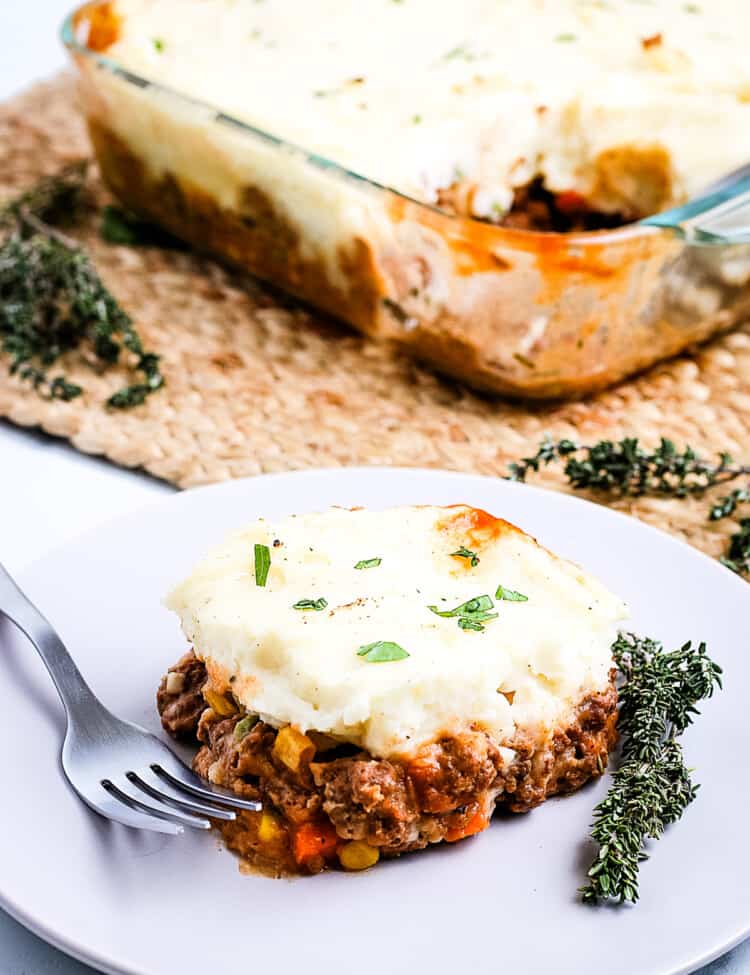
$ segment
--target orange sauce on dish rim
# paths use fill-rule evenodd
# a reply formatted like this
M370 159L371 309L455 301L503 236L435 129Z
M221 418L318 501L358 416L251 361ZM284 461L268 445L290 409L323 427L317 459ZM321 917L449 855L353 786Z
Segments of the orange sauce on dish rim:
M83 27L87 28L85 43L90 50L97 53L101 53L114 44L119 38L122 21L115 9L115 3L110 0L94 0L94 2L87 3L76 12L73 19L73 24L76 31Z

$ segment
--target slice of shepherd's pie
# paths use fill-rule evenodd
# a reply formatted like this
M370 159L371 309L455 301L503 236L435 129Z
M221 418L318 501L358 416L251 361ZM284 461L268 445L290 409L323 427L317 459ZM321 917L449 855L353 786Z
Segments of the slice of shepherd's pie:
M622 602L574 564L557 558L518 528L477 508L403 507L382 512L336 509L271 523L261 519L214 550L168 598L194 648L163 678L157 702L167 732L202 743L193 765L204 779L263 801L263 813L242 812L236 822L220 825L227 845L270 873L315 873L330 865L362 870L379 859L471 836L486 828L497 805L517 813L527 811L552 795L571 792L603 771L616 738L616 695L611 645L627 612Z

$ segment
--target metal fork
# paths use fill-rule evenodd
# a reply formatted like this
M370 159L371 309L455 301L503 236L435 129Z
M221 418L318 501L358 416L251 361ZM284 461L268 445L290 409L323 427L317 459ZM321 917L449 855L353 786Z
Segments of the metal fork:
M209 818L230 821L236 818L235 809L260 811L261 803L244 799L227 790L208 786L183 764L163 742L135 724L119 719L103 706L87 684L57 633L0 564L0 611L26 635L40 655L59 693L66 714L66 730L62 750L62 767L71 786L83 801L101 815L125 825L175 835L183 832L185 826L210 829Z

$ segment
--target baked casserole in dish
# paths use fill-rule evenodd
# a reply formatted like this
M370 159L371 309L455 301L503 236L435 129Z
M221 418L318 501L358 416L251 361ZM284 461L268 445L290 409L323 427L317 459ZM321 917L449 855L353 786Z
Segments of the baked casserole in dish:
M157 695L164 728L176 737L200 743L193 768L208 781L262 802L263 812L241 812L234 823L218 823L227 845L260 869L273 873L316 873L327 867L362 870L381 859L469 837L485 830L496 807L520 814L554 795L570 793L604 771L616 738L616 691L611 647L627 611L622 602L577 566L558 558L516 527L476 507L399 507L382 512L338 509L271 522L260 519L211 552L167 598L194 649L165 675Z
M745 54L750 25L744 0L720 0L709 7L673 0L639 4L626 0L544 0L520 6L507 0L469 0L459 5L431 0L317 0L112 0L84 5L67 21L63 35L82 73L85 114L104 178L126 205L200 247L219 254L372 335L393 340L444 371L490 391L536 398L576 394L598 389L738 322L750 310L750 252L747 246L693 246L637 220L690 199L714 179L750 160L750 65Z

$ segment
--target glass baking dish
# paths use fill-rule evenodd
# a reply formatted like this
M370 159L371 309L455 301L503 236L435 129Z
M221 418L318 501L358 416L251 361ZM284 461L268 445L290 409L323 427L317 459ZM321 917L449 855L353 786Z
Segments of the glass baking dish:
M83 108L103 178L126 206L160 224L197 247L222 256L372 336L391 340L441 371L486 391L526 398L577 396L602 388L732 326L750 314L750 245L713 246L687 243L668 230L636 224L614 230L563 234L505 228L444 212L371 181L196 100L134 74L101 53L116 37L117 22L110 2L85 3L63 26L63 39L80 72Z

